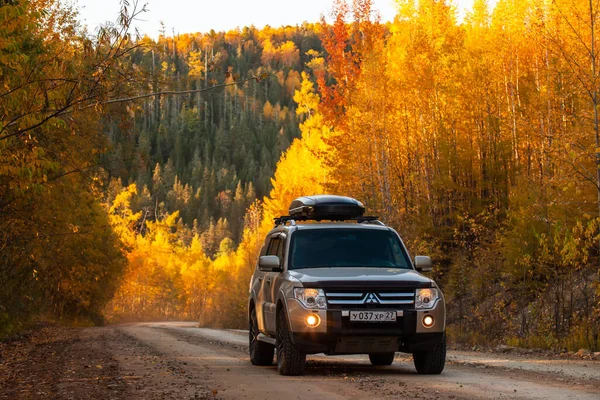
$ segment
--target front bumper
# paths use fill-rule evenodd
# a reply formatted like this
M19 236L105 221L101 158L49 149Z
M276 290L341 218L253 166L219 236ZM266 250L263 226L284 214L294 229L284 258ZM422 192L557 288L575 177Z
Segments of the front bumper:
M304 352L311 354L317 353L336 354L357 354L398 351L411 353L417 351L424 351L432 349L435 345L441 343L445 330L445 304L440 300L432 310L407 310L397 311L397 322L350 322L348 314L350 310L307 310L295 300L288 299L288 314L293 342L302 348ZM311 314L318 314L321 320L321 324L315 328L306 327L305 318ZM424 326L423 319L427 314L434 318L434 325L429 328Z

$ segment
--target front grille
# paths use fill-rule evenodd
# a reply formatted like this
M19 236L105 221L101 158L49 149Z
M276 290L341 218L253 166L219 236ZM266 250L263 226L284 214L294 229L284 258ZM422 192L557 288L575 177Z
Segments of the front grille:
M366 291L362 290L336 289L329 289L325 292L329 309L383 309L402 310L414 307L415 293L414 289L391 289Z
M399 350L399 342L397 336L385 337L387 336L363 336L349 337L347 336L338 338L335 348L336 353L374 353L395 352Z
M358 332L369 330L390 330L395 329L401 331L404 326L404 321L403 317L397 317L397 321L381 322L362 322L350 321L349 317L342 317L342 323L341 325L344 330L352 330Z

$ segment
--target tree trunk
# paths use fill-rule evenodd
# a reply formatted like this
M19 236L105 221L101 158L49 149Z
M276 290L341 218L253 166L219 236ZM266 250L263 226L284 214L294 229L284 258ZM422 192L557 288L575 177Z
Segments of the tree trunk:
M591 81L592 85L592 100L594 111L593 125L594 129L596 147L595 151L596 169L596 181L598 201L598 215L600 218L600 140L598 114L598 93L596 81L597 77L596 69L595 38L595 17L592 0L589 0L590 19L591 39L591 44L590 48L591 52L591 65L592 77ZM600 250L600 238L599 240L599 252ZM600 265L600 257L597 258Z

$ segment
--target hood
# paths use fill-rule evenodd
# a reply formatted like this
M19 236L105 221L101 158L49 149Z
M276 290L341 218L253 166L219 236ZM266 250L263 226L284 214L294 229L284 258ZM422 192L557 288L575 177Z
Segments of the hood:
M431 287L434 285L432 280L411 269L384 268L338 267L331 267L329 268L313 268L299 269L288 271L289 278L300 280L304 287L334 288L416 288Z

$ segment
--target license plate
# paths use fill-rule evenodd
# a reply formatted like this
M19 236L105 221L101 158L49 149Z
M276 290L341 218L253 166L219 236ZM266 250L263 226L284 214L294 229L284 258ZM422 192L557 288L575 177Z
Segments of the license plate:
M396 311L350 311L350 321L355 322L391 322L396 321Z

